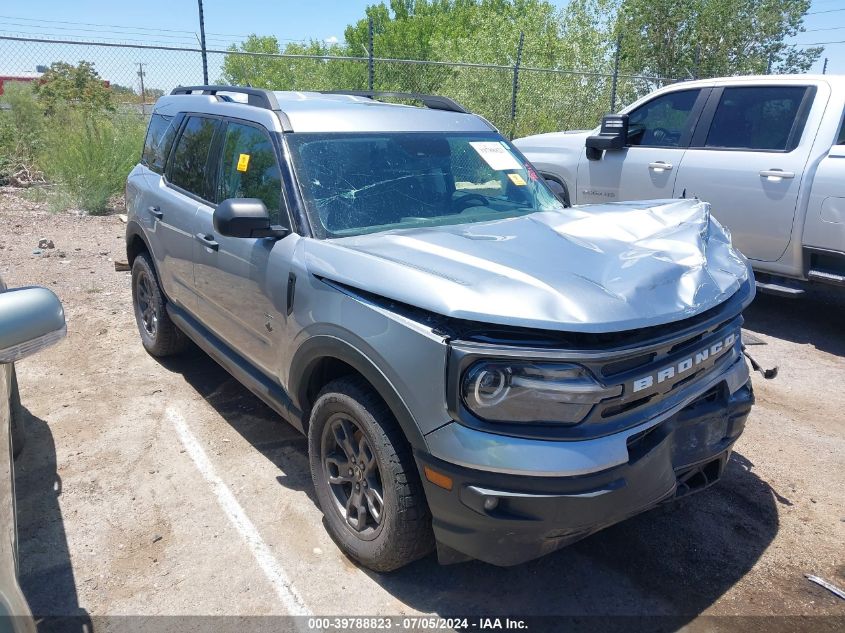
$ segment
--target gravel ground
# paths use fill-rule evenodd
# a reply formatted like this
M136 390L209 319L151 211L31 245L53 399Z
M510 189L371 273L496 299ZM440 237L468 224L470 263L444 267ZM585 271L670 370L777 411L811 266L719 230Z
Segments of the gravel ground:
M476 562L441 568L432 556L388 576L363 571L343 556L325 532L308 473L305 441L203 353L196 351L161 364L142 351L132 314L128 272L115 273L112 259L124 259L123 225L118 218L51 214L12 191L0 192L0 273L10 286L40 284L55 290L65 305L69 335L62 343L18 364L29 441L17 465L22 585L35 613L42 615L272 615L289 613L290 603L258 563L253 550L221 506L219 492L224 486L252 525L271 564L282 570L308 609L315 614L397 615L422 613L442 615L672 615L695 630L834 630L845 619L845 601L804 579L809 572L845 588L845 356L845 299L819 292L798 301L760 295L746 315L746 328L764 344L749 348L761 365L781 368L775 381L755 380L757 403L722 482L673 510L646 513L542 559L515 568L501 569ZM199 470L177 427L189 430L217 478L212 486ZM700 618L701 616L803 616L799 619ZM56 248L32 253L41 237L52 239Z

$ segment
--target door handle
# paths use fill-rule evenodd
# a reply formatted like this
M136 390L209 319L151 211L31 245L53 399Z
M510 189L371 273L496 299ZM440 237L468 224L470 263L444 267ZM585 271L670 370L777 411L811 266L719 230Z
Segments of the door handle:
M673 164L661 161L653 162L648 164L649 169L657 171L671 171L673 168Z
M759 175L764 178L771 179L791 179L795 176L794 172L790 172L779 169L771 169L769 170L763 170L759 172Z
M213 235L206 235L201 233L197 233L194 237L206 247L216 251L219 249L219 243L213 239Z
M163 217L163 213L158 206L150 206L149 208L148 206L148 211L151 215L157 219L162 219Z

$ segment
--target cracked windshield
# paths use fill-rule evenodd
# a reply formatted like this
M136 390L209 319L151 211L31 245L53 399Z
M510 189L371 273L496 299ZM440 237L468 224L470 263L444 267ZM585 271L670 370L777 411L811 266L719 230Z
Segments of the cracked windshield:
M312 226L326 237L342 237L399 228L427 227L497 220L539 211L557 210L563 207L540 179L498 134L393 133L366 133L292 134L287 137L297 167Z

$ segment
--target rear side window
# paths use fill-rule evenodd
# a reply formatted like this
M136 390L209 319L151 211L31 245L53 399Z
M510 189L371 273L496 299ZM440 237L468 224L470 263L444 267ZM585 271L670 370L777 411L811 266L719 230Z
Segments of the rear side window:
M169 176L169 181L175 185L189 192L202 198L209 198L206 189L206 172L209 153L213 138L216 130L219 125L219 120L195 116L190 116L186 123L174 149Z
M801 130L797 130L793 133L807 88L800 86L794 87L772 86L770 87L741 87L725 88L718 105L705 142L705 147L754 150L783 151L789 147L791 138L797 138Z
M282 213L281 182L280 170L272 144L267 134L256 127L230 122L227 127L218 172L217 201L233 198L260 198L264 203L273 224L288 224Z
M836 142L837 145L845 145L845 118L843 118L843 121L839 131L838 138Z
M178 128L178 119L172 116L166 116L154 113L151 117L144 144L141 162L151 170L160 174L164 173L165 164Z
M670 93L660 96L644 104L629 114L629 129L627 139L627 146L677 147L680 143L682 135L688 128L693 107L701 90L685 90Z

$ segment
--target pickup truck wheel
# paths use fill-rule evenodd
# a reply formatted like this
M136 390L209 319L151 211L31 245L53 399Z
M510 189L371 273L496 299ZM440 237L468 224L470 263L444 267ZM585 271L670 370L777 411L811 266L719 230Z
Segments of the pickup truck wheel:
M12 366L11 381L10 403L11 425L11 440L12 444L13 458L17 458L21 453L24 447L25 437L23 410L14 366Z
M428 554L434 545L430 514L410 448L389 409L363 380L353 377L344 377L329 383L320 393L312 410L308 435L311 470L317 498L331 536L346 554L366 567L378 572L392 571Z
M135 257L132 268L132 294L135 317L142 343L147 352L156 357L162 357L176 354L184 350L187 345L187 338L171 320L166 310L166 300L161 290L152 264L149 257L145 252Z

